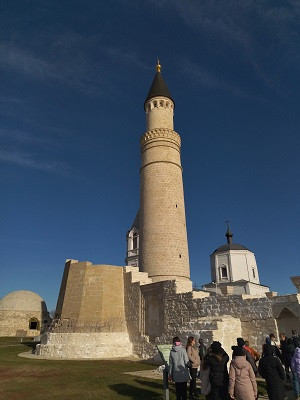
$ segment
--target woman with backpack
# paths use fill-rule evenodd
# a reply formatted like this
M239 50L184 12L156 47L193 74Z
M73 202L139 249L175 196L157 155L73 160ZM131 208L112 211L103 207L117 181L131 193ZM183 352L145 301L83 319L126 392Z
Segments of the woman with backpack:
M209 381L211 385L211 390L209 396L210 400L228 400L228 389L229 377L227 368L227 364L229 360L229 357L222 347L220 342L214 341L211 346L211 351L207 358L207 364L210 368L209 377Z

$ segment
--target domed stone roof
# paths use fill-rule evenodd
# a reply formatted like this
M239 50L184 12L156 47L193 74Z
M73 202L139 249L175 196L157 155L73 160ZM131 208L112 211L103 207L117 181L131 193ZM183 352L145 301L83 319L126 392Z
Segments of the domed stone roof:
M0 299L0 311L34 311L43 312L47 311L45 303L41 297L37 294L30 291L22 290L13 292L12 292Z
M212 254L220 253L225 252L231 250L245 250L250 251L249 249L244 246L237 243L236 244L230 243L222 245L215 250Z

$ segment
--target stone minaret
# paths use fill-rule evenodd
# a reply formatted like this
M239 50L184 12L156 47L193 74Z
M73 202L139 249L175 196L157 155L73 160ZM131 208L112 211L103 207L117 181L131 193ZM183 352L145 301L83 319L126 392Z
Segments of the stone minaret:
M146 116L146 124L147 130L140 139L142 164L140 172L141 178L140 192L139 231L139 270L147 272L154 282L164 280L190 280L190 273L184 201L181 161L180 156L181 138L173 129L174 102L164 81L161 74L161 67L158 60L156 74L144 105Z

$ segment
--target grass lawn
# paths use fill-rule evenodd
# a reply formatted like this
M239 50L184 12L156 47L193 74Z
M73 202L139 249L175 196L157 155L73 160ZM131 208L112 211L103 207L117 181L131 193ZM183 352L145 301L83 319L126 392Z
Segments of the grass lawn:
M159 400L163 399L162 380L150 379L123 374L123 372L138 371L153 369L156 367L141 362L129 361L54 361L21 358L17 355L30 349L26 344L22 344L18 338L0 338L0 400L103 400L107 399L114 400L147 400L154 399ZM175 400L174 384L170 384L170 400Z
M0 338L0 400L49 400L100 400L104 399L119 400L138 399L142 400L155 399L163 399L162 381L123 374L124 372L154 369L155 367L141 362L129 361L54 361L20 358L18 354L31 349L24 344L20 343L20 338ZM172 384L170 399L176 400Z

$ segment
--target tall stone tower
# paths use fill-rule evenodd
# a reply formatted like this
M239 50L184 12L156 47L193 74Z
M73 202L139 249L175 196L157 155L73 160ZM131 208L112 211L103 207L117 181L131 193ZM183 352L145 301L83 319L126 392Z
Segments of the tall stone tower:
M181 138L173 129L174 102L161 74L161 66L158 61L156 69L156 74L144 105L146 116L146 131L140 139L142 163L140 173L140 199L139 222L139 270L147 272L154 282L173 279L180 280L190 280L190 274L184 198L180 153Z

